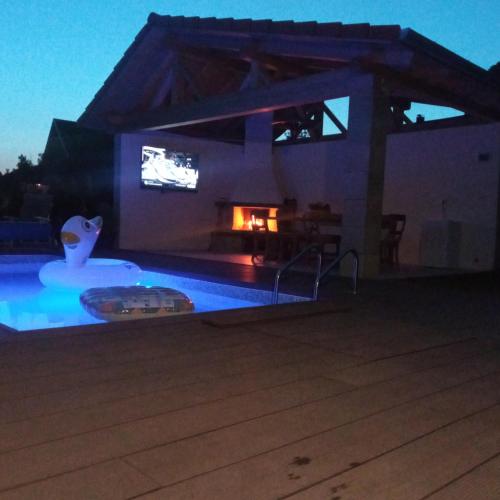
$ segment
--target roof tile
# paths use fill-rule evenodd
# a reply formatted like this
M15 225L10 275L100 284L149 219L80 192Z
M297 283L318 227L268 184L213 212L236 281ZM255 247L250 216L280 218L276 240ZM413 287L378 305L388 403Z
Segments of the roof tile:
M360 23L358 24L345 24L342 26L341 33L342 38L370 38L370 25L367 23Z
M342 23L338 22L330 22L328 23L318 23L316 30L316 34L322 36L330 36L335 37L339 36L342 28Z
M305 22L295 23L296 28L297 32L299 32L308 35L314 35L316 32L316 28L317 30L318 23L314 21L307 21L309 22Z
M268 33L288 35L297 35L352 38L393 39L398 37L401 30L398 25L378 26L372 26L368 23L350 24L345 25L339 22L319 23L315 21L295 22L290 20L280 21L273 21L269 19L258 20L225 18L217 18L213 17L207 18L159 15L152 12L148 19L148 24L185 28L192 28L241 32Z

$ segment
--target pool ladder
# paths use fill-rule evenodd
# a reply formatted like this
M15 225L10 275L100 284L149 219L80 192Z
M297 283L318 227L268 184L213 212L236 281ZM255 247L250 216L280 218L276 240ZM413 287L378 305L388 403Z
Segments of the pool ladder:
M339 256L322 271L322 256L319 244L311 244L305 248L295 256L281 268L277 272L275 277L272 303L277 305L279 296L279 289L281 277L301 258L314 250L317 250L316 271L312 298L315 302L318 298L318 290L321 283L330 273L336 266L338 266L347 255L352 255L353 259L352 280L352 285L353 293L357 295L358 285L359 263L359 255L355 249L350 249L344 252Z

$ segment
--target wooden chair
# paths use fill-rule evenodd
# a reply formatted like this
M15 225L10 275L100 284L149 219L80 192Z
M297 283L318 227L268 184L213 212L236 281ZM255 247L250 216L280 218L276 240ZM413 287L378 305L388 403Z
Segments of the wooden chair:
M402 214L387 214L382 216L382 236L380 244L380 257L381 263L399 266L399 247L406 223L406 215Z
M274 239L273 234L269 229L269 222L268 224L269 215L268 210L262 210L256 209L251 211L252 242L252 254L251 258L253 265L260 261L269 260L272 255L272 251L271 244Z
M342 215L330 211L329 205L321 205L321 210L317 209L315 204L309 206L315 209L305 213L301 218L304 230L302 241L303 247L312 244L317 244L322 255L327 258L335 258L339 255L341 238L339 234L332 233L332 228L342 226Z

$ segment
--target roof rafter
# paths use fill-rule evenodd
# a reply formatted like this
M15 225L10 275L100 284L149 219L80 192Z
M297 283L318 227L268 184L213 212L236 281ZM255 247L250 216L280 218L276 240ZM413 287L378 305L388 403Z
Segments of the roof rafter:
M354 59L370 57L376 62L389 64L395 67L406 67L410 64L413 55L412 51L390 41L383 40L364 40L340 39L324 37L287 36L283 35L255 33L250 34L234 33L198 33L191 30L173 29L168 33L176 42L188 47L197 47L244 53L249 48L263 54L287 57L328 60L335 61L350 61Z
M443 74L433 77L427 77L418 71L401 74L383 68L375 71L390 77L385 80L385 87L393 97L404 98L414 102L418 102L440 106L445 106L454 108L481 119L494 120L500 119L500 94L496 92L477 91L477 87L481 84L472 79L468 79L463 75L458 76L451 73ZM462 79L460 85L454 86L453 78Z
M398 26L374 26L363 24L280 22L170 16L151 14L146 24L79 120L83 125L114 131L124 126L132 129L134 122L139 127L158 129L177 126L179 122L188 126L223 119L243 116L268 109L281 109L287 106L294 107L336 96L320 90L318 95L305 97L309 83L341 72L354 65L362 72L382 76L385 92L393 97L454 107L491 120L500 118L500 90L486 71L411 30L403 30ZM186 71L168 62L167 53L176 49L183 59ZM287 91L292 84L294 99L278 94ZM291 82L307 87L303 94ZM300 126L301 118L297 115L294 119Z
M198 102L190 104L158 108L140 113L135 113L127 115L109 115L108 119L112 123L124 129L134 129L157 130L220 120L230 118L317 102L323 100L346 96L361 83L368 76L356 67L347 67L342 69L316 74L272 84L267 86L219 96L210 97Z

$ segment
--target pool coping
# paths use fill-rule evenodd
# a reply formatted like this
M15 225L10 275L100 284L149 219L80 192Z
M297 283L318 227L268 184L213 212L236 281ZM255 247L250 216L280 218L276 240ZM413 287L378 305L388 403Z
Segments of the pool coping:
M191 323L201 323L216 328L227 328L261 322L270 322L328 313L341 313L350 312L351 308L342 303L337 298L317 301L306 301L267 305L205 312L180 314L151 318L144 318L85 325L65 326L52 328L29 330L16 330L0 323L0 344L31 340L37 336L45 338L66 336L120 333L135 330L139 327L148 328L158 328L173 325L185 325Z

